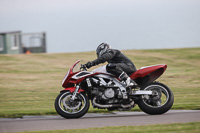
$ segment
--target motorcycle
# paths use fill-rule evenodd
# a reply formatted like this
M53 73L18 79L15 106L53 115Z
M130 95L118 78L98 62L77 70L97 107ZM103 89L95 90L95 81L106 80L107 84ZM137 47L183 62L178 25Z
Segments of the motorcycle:
M137 104L141 110L146 113L152 115L162 114L167 112L172 106L174 101L174 97L172 92L169 87L162 83L154 81L158 78L163 74L167 67L165 64L143 67L138 70L129 76L138 84L137 87L132 88L130 87L127 88L125 84L117 77L106 71L106 67L105 65L95 69L93 71L89 72L85 66L81 64L81 68L77 65L81 62L80 61L79 59L70 69L65 76L61 86L66 89L63 89L57 97L55 101L55 108L58 114L65 118L79 118L86 114L90 106L90 100L93 108L106 109L109 111L117 110L122 111L133 109ZM124 99L122 93L125 88L127 92L128 98Z

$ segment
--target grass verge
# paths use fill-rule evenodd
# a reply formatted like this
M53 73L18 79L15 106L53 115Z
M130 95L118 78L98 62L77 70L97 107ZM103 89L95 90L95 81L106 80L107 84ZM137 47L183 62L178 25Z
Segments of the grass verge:
M22 132L25 133L73 133L71 132L76 133L112 133L148 133L170 133L168 132L173 133L177 132L180 133L189 133L187 132L195 133L199 133L200 131L200 122L194 122L192 123L184 123L170 124L156 125L138 126L128 126L110 127L97 128L79 129L61 130L48 131L44 131L26 132Z

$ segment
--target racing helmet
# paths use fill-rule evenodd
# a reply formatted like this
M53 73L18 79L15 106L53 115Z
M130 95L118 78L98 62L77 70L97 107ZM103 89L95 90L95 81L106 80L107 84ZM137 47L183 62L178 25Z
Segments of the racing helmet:
M102 43L97 47L96 52L98 58L102 56L107 50L111 48L112 47L108 44L106 43Z

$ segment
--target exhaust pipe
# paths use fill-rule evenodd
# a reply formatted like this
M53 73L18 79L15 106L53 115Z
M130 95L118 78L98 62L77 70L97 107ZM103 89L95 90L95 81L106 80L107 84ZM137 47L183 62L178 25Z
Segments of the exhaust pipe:
M111 104L103 105L96 102L96 97L94 97L93 101L92 101L95 106L103 109L108 108L116 107L129 108L134 107L135 102L133 101L129 104L124 105L122 104Z

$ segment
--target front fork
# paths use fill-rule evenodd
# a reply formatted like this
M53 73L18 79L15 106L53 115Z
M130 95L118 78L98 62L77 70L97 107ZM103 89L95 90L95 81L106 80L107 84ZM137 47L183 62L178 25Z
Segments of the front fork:
M76 87L73 93L71 100L75 100L77 94L80 87L79 83L77 86L76 84Z

